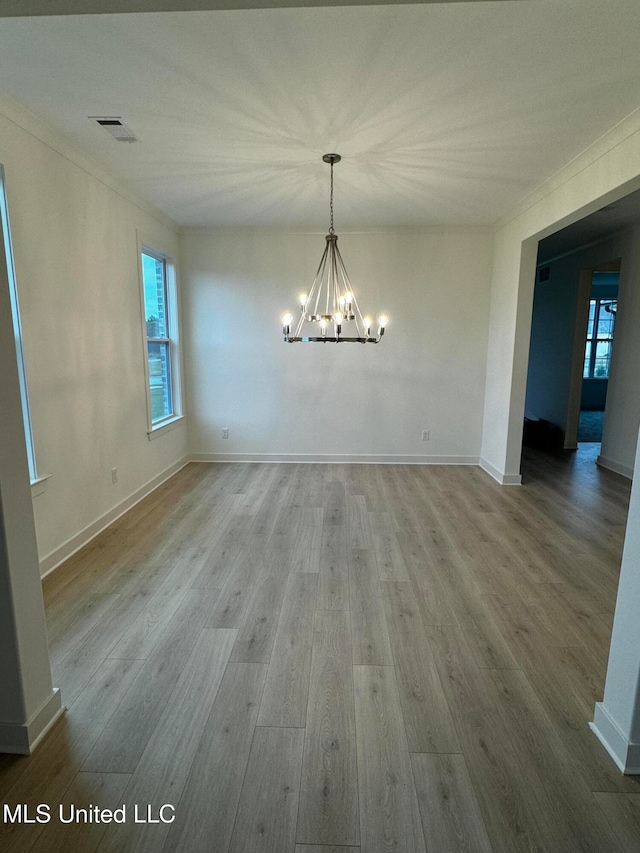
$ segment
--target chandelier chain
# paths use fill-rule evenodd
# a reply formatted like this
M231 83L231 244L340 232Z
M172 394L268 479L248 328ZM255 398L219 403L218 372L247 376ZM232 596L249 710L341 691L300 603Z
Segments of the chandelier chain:
M334 218L333 195L333 186L334 188L333 177L334 164L332 161L330 164L331 171L330 184L330 223L329 234L335 234L334 225Z

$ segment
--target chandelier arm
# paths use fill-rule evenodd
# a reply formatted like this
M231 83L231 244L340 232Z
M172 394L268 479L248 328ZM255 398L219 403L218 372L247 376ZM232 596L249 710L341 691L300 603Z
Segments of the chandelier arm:
M327 315L329 311L329 292L332 274L333 254L332 256L333 249L332 244L328 243L328 250L326 268L323 274L321 285L325 299L324 314Z
M349 277L343 260L340 251L336 245L336 251L337 259L339 264L344 285L347 289L351 290L351 285Z
M312 313L317 316L318 310L318 305L322 290L322 281L328 253L329 244L327 242L316 274L309 298L309 304L310 304L312 296L318 284L320 284L317 291L315 305Z
M342 297L344 298L350 290L350 283L344 267L339 249L336 246L337 259L338 281L338 292L337 296L338 300ZM344 312L343 310L345 318L348 318L348 312L345 298Z
M356 328L358 332L358 335L364 337L365 335L365 328L364 319L354 294L353 304L355 308L355 318Z
M329 313L329 292L331 288L333 276L333 243L326 243L329 249L329 253L327 269L327 277L326 284L323 276L323 283L325 286L325 296L324 311L325 315Z
M340 311L340 306L339 302L340 294L340 283L337 258L339 258L339 250L337 246L337 242L333 242L332 261L333 292L333 301L335 312L336 313Z
M364 323L362 315L358 306L356 298L344 263L342 257L338 248L336 247L337 254L342 276L343 284L346 292L351 292L353 295L353 300L352 304L356 309L354 312L355 316L356 329L359 337L364 337ZM358 315L360 319L361 327L358 323Z

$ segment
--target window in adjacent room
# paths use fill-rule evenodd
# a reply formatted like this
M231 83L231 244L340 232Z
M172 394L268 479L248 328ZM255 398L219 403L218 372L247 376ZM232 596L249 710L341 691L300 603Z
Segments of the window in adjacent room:
M4 168L0 164L0 214L8 279L19 379L26 444L30 478L33 483L38 480L31 424L26 374L23 351L21 324L10 231L10 227L5 186Z
M607 379L609 375L610 363L617 305L617 299L591 299L590 304L583 376L585 378Z
M146 340L147 390L150 434L173 421L181 415L180 384L180 363L178 345L177 300L175 273L173 265L167 256L143 244L141 252L142 283Z

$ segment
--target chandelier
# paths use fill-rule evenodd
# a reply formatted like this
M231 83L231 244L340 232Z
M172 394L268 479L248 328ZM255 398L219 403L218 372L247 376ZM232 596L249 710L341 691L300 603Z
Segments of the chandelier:
M337 342L379 343L389 320L383 314L377 318L377 332L372 335L372 318L362 316L337 244L338 237L334 229L333 202L333 168L341 159L340 155L333 153L324 155L322 159L331 166L330 191L330 225L323 254L310 292L301 294L299 298L301 315L292 335L293 315L288 312L282 317L284 340L289 343L300 342ZM347 324L347 333L343 335L343 327Z

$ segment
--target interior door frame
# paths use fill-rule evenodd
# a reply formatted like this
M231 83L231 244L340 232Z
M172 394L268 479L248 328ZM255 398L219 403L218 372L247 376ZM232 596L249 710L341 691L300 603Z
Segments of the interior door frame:
M564 450L577 450L579 423L581 407L585 346L588 327L589 313L593 274L597 272L619 272L621 265L621 257L581 270L579 276L578 294L575 323L572 362L567 411L564 445Z

